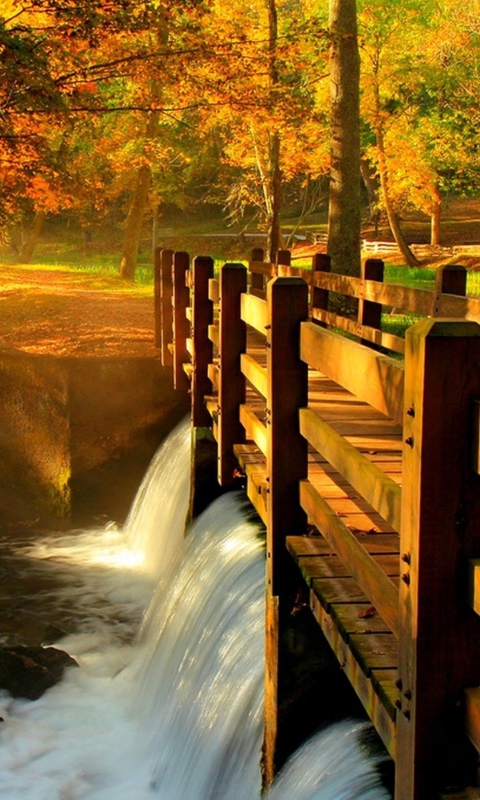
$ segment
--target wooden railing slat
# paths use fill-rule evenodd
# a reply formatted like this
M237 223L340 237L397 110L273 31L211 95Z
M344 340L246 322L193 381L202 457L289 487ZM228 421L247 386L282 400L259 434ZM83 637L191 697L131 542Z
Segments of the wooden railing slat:
M251 356L247 354L241 354L241 370L247 379L252 385L263 397L267 397L267 370L263 367Z
M208 288L208 296L211 301L218 304L219 296L219 283L218 279L213 278L209 279Z
M241 404L240 407L240 421L245 429L247 439L252 439L265 456L267 452L267 434L266 427L256 415L252 408L245 404Z
M378 410L400 423L403 419L403 364L332 332L324 329L311 322L304 322L301 326L301 358L312 367L318 370Z
M324 456L329 462L364 498L395 530L400 531L401 513L401 488L379 468L350 444L316 413L309 408L300 409L300 430L302 434L314 448Z
M342 561L348 568L362 590L372 603L394 635L398 637L398 591L395 585L363 547L341 519L334 512L312 484L308 480L300 481L300 497L302 505L308 515L309 519L319 530Z
M268 309L266 300L253 295L244 293L241 297L241 317L243 321L261 333L265 335L268 322Z
M357 336L379 346L384 347L400 354L404 354L405 346L404 339L389 333L373 328L362 325L353 320L319 308L313 308L311 314L312 318L326 324L331 327L335 327Z

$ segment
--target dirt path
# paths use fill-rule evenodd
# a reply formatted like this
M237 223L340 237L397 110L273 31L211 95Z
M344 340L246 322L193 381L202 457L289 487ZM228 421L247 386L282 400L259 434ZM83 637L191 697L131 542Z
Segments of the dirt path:
M33 267L2 266L0 270L0 345L13 347L31 353L65 356L152 356L156 354L153 337L154 327L153 302L150 289L138 288L126 292L117 278L102 278L69 272L37 269Z

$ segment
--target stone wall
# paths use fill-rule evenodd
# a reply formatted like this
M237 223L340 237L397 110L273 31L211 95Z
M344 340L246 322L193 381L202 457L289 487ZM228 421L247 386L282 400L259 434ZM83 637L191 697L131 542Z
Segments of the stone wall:
M188 411L188 399L173 390L171 371L162 367L156 358L67 358L33 355L11 349L0 348L0 525L23 523L42 527L61 526L111 518L121 522L125 517L148 463L164 437Z

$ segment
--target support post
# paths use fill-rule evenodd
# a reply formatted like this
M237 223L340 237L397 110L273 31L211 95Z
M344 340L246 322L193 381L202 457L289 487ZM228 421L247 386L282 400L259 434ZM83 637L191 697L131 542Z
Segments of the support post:
M436 273L436 293L450 294L462 296L466 296L467 273L467 269L461 265L453 264L448 264L438 269Z
M197 427L209 427L212 422L204 401L205 395L211 394L212 390L211 382L208 376L208 367L213 358L213 345L208 336L208 326L213 323L213 305L209 297L209 280L213 278L214 264L212 257L202 256L196 256L193 262L192 320L191 333L193 345L191 391L192 409L192 426Z
M328 290L312 286L310 294L310 317L314 308L328 311L328 304L329 294ZM331 269L331 259L327 254L317 253L312 257L312 272L313 276L319 272L323 272L330 273ZM312 320L322 327L326 328L328 324L322 321Z
M480 554L480 479L470 467L474 400L480 397L480 325L463 321L425 319L410 328L406 335L404 445L401 541L401 576L399 594L399 688L401 704L397 713L397 754L395 800L434 800L443 787L467 785L474 780L477 758L466 739L463 717L463 689L479 684L480 642L480 622L468 604L468 560Z
M159 248L154 249L154 329L155 333L154 338L156 348L161 348L161 343L162 317L161 300L161 252Z
M370 327L381 331L381 324L382 304L362 299L360 299L358 305L358 321L360 325ZM371 280L383 282L384 278L384 262L380 259L368 258L362 264L362 268L361 275L364 280ZM370 341L360 338L361 343L370 347L374 346Z
M264 291L264 276L258 273L253 273L253 271L250 275L250 287L253 293L259 295L263 295ZM251 252L250 262L264 262L264 250L261 248L254 248Z
M299 481L307 477L308 465L307 441L300 435L298 409L308 403L308 367L300 358L300 323L308 316L308 286L301 278L274 278L267 286L268 313L267 340L267 402L266 415L267 437L267 481L269 486L267 500L267 569L266 616L265 730L263 754L263 783L268 786L286 757L287 722L281 723L285 700L285 633L291 608L289 602L288 557L285 540L288 534L302 534L306 529L306 516L299 501Z
M219 412L218 417L218 481L224 487L233 487L236 482L234 475L236 461L233 451L233 445L245 441L245 431L239 420L239 405L245 402L245 378L240 368L240 355L246 352L246 326L241 317L241 294L247 291L247 275L245 265L228 263L223 266L220 275L219 334L219 376L218 399Z
M189 333L189 322L186 315L186 310L189 304L189 291L185 281L185 274L189 267L190 258L187 252L175 252L173 259L173 352L174 386L176 390L186 391L190 390L190 381L183 368L183 364L188 363L190 358L187 348L187 340Z
M173 362L172 350L171 348L173 336L173 309L172 305L173 283L173 276L172 272L173 262L173 251L165 249L160 251L157 249L156 253L159 253L159 270L160 288L159 297L161 320L160 340L159 344L161 352L161 360L163 366L172 366Z
M291 252L288 250L279 250L276 255L276 274L281 277L286 277L291 275L291 269L290 271L291 261Z

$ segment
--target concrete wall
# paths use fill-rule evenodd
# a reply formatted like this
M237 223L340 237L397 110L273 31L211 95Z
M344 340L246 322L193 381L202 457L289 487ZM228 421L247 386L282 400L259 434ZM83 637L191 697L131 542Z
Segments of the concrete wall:
M171 373L154 358L66 358L32 355L12 349L0 348L0 525L23 523L38 527L65 526L113 519L120 522L125 518L144 471L162 439L188 411L188 398L173 391Z

